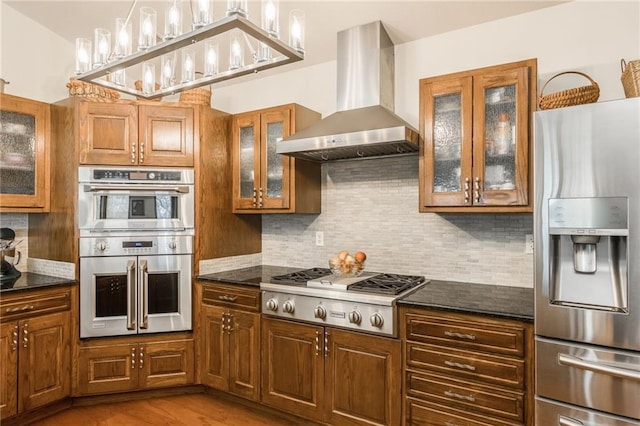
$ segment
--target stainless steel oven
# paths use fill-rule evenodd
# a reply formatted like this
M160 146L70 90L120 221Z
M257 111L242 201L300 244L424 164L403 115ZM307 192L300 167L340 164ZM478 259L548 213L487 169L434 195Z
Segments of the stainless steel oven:
M81 236L90 236L102 233L118 233L125 236L128 232L184 232L193 234L194 222L194 172L192 168L161 169L148 167L128 168L102 167L80 167L78 187L78 225Z
M191 296L193 237L186 235L150 235L137 234L127 237L116 237L108 236L80 238L80 338L86 338L190 330L192 326Z

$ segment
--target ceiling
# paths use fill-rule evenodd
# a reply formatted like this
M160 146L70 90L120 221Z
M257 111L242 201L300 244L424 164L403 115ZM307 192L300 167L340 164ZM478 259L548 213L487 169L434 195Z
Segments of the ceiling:
M352 1L308 0L280 0L280 17L282 32L288 34L287 23L288 12L293 9L303 9L306 16L305 60L286 66L290 69L335 60L336 54L337 33L345 29L381 19L394 44L400 44L435 35L564 3L564 0L535 1L516 0L482 1L460 1L456 0L442 1L421 0L405 1L360 0ZM53 0L1 0L6 4L73 43L76 37L92 38L94 28L101 27L109 29L114 26L116 16L125 18L132 4L132 0L75 0L71 1ZM131 18L135 32L139 6L152 6L158 13L158 27L163 26L165 1L139 0ZM260 0L249 0L249 18L259 24ZM214 0L214 19L221 19L226 9L226 0Z

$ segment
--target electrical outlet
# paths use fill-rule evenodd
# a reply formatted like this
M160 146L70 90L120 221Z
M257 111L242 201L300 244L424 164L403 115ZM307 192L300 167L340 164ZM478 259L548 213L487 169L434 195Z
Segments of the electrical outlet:
M534 242L533 235L531 234L526 234L525 239L525 253L532 254L534 250Z
M324 246L324 233L321 231L316 231L315 236L316 247L317 246Z

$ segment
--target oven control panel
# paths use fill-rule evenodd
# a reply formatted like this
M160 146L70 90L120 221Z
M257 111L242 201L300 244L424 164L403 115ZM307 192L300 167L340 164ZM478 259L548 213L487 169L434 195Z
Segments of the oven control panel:
M80 257L107 256L128 256L151 255L182 254L193 254L193 237L184 235L177 236L173 235L161 236L154 236L105 237L80 237Z
M127 181L150 181L181 182L183 179L181 171L142 170L129 170L125 169L121 170L111 169L93 169L92 180Z
M333 326L394 337L397 335L395 320L395 306L381 305L311 296L269 291L263 291L262 298L262 313L280 318Z

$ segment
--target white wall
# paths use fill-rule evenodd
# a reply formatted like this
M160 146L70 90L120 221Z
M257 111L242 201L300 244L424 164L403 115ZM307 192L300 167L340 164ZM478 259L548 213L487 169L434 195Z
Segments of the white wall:
M74 59L74 46L70 43L2 2L0 2L0 76L11 83L5 87L5 93L46 102L54 102L67 96L66 82L73 75Z

